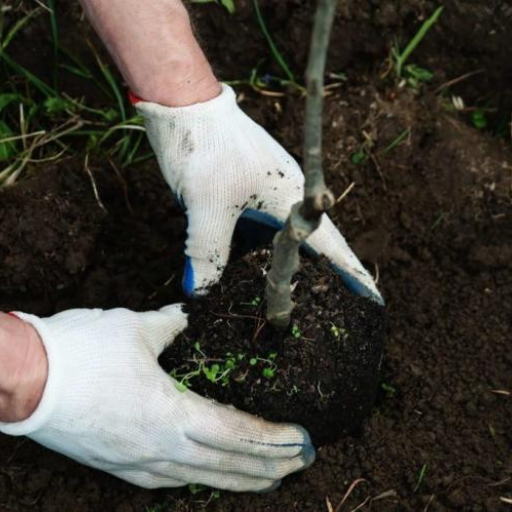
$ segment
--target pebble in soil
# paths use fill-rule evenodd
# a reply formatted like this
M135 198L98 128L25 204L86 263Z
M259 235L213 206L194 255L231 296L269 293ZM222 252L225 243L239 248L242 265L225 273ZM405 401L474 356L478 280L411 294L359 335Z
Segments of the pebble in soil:
M297 283L293 296L296 303L290 327L287 331L277 331L265 322L265 272L270 266L268 249L249 254L230 265L221 281L204 300L189 303L186 307L189 317L189 326L163 354L160 363L176 380L181 391L188 387L200 394L272 421L296 422L308 429L316 446L332 442L344 434L356 431L372 410L378 386L385 331L384 309L368 299L356 296L346 289L340 277L332 271L327 261L302 258L301 268L294 278Z

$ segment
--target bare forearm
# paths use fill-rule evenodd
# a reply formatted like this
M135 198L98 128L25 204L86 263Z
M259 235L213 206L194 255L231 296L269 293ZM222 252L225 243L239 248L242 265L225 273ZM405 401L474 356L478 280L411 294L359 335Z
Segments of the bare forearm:
M0 312L0 422L7 422L21 421L29 417L36 408L41 398L47 378L48 368L45 350L39 337L34 328L19 319Z
M80 0L87 16L112 56L133 93L146 100L169 106L181 106L209 100L220 93L220 87L208 62L194 36L186 9L180 0L154 0L142 2L138 0Z

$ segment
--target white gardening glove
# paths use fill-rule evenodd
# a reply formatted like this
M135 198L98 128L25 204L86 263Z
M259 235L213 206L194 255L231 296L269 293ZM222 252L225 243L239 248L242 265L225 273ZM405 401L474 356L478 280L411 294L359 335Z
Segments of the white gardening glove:
M241 216L278 228L282 226L292 206L303 198L304 177L297 163L264 129L253 121L238 107L234 91L228 85L223 85L219 96L207 102L179 108L172 108L133 98L137 110L144 118L149 140L156 154L161 170L174 193L185 208L188 219L188 236L185 250L187 258L184 279L184 291L190 295L205 293L210 285L218 281L227 263L235 225ZM320 227L308 240L308 245L315 253L325 255L342 276L348 288L361 295L370 297L379 303L383 302L371 276L364 268L328 217L324 214Z
M274 489L283 477L312 463L315 455L309 436L303 428L294 425L271 424L230 407L205 399L190 391L180 392L175 383L158 365L157 358L164 349L188 323L180 305L164 307L158 312L137 313L123 309L109 310L71 310L46 319L20 313L15 314L33 326L40 335L48 356L49 372L44 394L38 407L31 417L19 423L0 423L0 431L13 435L26 435L41 444L87 465L107 472L137 485L149 488L182 486L188 483L197 483L237 491L261 491Z

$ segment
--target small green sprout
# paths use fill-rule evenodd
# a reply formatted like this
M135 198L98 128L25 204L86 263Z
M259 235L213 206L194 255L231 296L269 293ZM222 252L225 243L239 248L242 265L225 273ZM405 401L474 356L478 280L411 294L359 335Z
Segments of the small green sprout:
M188 485L188 489L191 494L194 495L199 493L205 490L206 488L206 486L199 484L192 483Z
M290 396L294 395L299 393L299 387L298 389L297 385L293 385L293 387L289 390L287 391L287 395Z
M474 127L480 130L481 130L487 127L488 123L485 111L479 108L472 112L471 117L471 121Z
M214 383L216 383L220 368L219 364L214 364L210 367L203 365L202 369L205 376L208 380Z
M381 382L381 387L386 393L387 398L393 398L393 397L396 392L396 388L395 388L391 385L384 382L382 384Z
M346 340L349 336L347 331L343 327L339 327L337 326L333 323L331 323L330 331L333 335L338 341L341 339Z
M274 377L275 375L275 368L269 367L267 367L263 369L262 374L265 378L270 379Z
M259 305L261 302L261 297L259 296L255 296L250 303L251 305L255 307Z
M418 89L421 83L429 82L435 76L428 70L420 67L414 64L410 64L404 68L404 75L406 82L408 86L414 89Z
M202 350L199 342L195 342L193 346L194 346L194 348L201 356L206 357L206 355Z
M243 302L240 304L245 305L255 307L259 306L262 300L263 299L259 296L255 296L250 302Z
M277 365L275 364L275 360L277 357L277 352L270 352L266 358L261 357L257 356L250 358L249 363L251 366L255 366L259 363L264 363L266 366L263 368L262 373L263 377L270 379L274 377L277 369Z
M369 157L368 153L366 149L362 147L361 149L351 155L350 159L353 164L356 165L360 165L366 163Z
M295 324L293 324L291 329L291 333L294 338L299 339L301 338L301 333L299 327Z
M413 492L416 492L419 488L425 477L427 470L428 467L427 464L423 464L419 474L418 480L414 489L413 488Z
M176 380L175 386L178 391L183 393L184 392L191 387L191 380L196 377L200 375L201 371L198 369L184 374L178 374L177 370L173 370L169 375Z

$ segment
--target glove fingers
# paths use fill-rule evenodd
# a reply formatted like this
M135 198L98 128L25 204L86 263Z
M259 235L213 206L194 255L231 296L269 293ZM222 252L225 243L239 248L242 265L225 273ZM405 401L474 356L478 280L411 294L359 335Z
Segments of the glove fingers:
M307 246L317 254L326 256L331 262L336 270L342 277L347 287L356 294L362 296L367 297L382 305L384 304L383 299L375 284L374 279L364 267L348 245L344 238L328 216L323 215L320 226L307 240Z
M241 475L272 480L279 480L291 473L304 469L314 462L303 453L291 458L270 458L262 457L229 451L218 450L201 443L189 441L184 449L179 451L179 456L181 462L197 468L208 470L235 473Z
M165 480L165 474L178 472L181 479L187 483L191 483L200 484L219 489L237 492L263 492L272 490L278 487L281 482L265 478L259 478L237 473L218 470L211 470L186 464L168 463L161 463L151 464L151 474L155 473Z
M187 213L188 221L186 248L185 253L187 257L183 282L183 287L186 294L190 296L206 294L209 288L219 280L228 260L231 242L236 223L240 215L239 208L225 206L220 199L217 203L189 208Z
M158 356L162 353L164 349L172 343L177 335L185 329L188 325L187 316L182 309L182 304L174 304L162 308L158 311L152 311L139 313L139 316L142 320L145 327L146 340L151 347L155 355Z
M217 450L229 451L266 458L292 458L298 455L314 459L314 450L308 433L301 426L290 424L279 424L271 423L233 408L207 400L190 392L188 403L193 409L189 417L189 421L185 432L188 438Z
M383 298L378 290L372 277L350 248L342 235L327 215L323 215L320 226L307 240L306 247L318 255L325 255L331 262L335 269L342 277L347 287L358 295L370 298L379 304L384 305ZM275 200L267 203L261 211L248 210L244 213L243 217L258 221L281 230L292 206L297 201L293 198L285 198L281 200Z
M132 484L148 489L154 489L167 487L168 488L180 487L185 485L188 483L165 475L157 474L150 472L135 470L126 470L124 471L115 471L111 473L117 477Z

